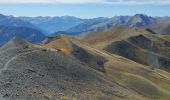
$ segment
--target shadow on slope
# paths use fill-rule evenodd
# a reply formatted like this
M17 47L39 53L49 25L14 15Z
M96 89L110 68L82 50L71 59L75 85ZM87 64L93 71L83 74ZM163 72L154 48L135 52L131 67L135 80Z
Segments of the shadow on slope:
M129 88L147 98L152 99L160 99L169 98L169 88L166 87L170 86L168 84L170 79L168 78L162 78L170 75L168 73L161 70L153 70L151 69L147 66L138 64L132 61L116 55L111 54L102 50L96 49L96 47L94 47L79 40L75 38L65 36L61 35L63 36L59 36L60 38L57 37L57 39L52 41L44 45L48 46L53 44L53 49L54 47L54 43L56 49L60 49L62 52L66 52L66 51L65 47L70 48L67 51L68 54L82 62L92 68L101 72L106 76L106 79L112 80L117 83L127 88ZM104 67L104 71L99 70L100 67L95 65L97 64L101 64L97 61L102 61L101 65L103 69ZM65 40L64 46L58 45L58 44L62 43L63 45L63 40ZM138 36L135 33L134 36ZM144 85L140 87L138 85ZM133 47L137 48L136 46ZM66 42L67 46L65 44ZM122 49L120 50L125 50L123 49ZM157 81L159 80L160 82Z
M86 42L90 44L92 44L96 47L100 49L102 49L108 52L120 55L137 62L143 64L151 66L155 68L161 68L167 71L169 71L170 65L170 55L169 51L170 49L169 40L167 39L162 38L159 34L153 34L153 32L150 32L150 31L138 28L132 27L122 26L118 25L110 29L105 31L101 31L89 33L86 33L81 39Z
M1 63L0 85L0 93L2 93L4 98L16 100L21 99L25 99L27 98L36 100L59 99L63 98L70 99L77 98L77 99L108 100L114 100L112 99L120 100L135 99L140 100L149 99L153 100L157 99L160 100L169 99L170 89L170 74L164 71L158 69L156 70L152 70L146 66L136 63L130 60L98 49L75 38L70 37L62 35L51 41L41 45L29 44L28 48L14 47L13 46L1 51L0 57Z

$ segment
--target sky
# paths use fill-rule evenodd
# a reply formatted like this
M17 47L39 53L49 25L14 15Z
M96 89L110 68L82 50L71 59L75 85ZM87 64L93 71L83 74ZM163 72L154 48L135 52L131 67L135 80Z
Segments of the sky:
M81 18L86 18L105 17L110 17L122 15L127 15L142 14L146 14L150 16L170 16L170 0L0 0L0 13L5 15L22 16L33 16L31 17L40 16L75 16Z

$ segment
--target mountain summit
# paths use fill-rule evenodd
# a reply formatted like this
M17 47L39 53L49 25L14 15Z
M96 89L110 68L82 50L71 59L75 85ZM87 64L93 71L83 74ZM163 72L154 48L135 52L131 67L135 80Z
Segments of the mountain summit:
M126 25L133 26L141 27L149 25L156 23L156 19L152 17L146 16L148 15L140 14L136 14L136 15L131 17L127 23L128 24Z

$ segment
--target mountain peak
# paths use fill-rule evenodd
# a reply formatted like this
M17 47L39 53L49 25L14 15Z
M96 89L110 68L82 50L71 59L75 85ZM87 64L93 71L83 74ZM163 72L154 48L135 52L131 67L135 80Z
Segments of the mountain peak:
M30 43L17 37L14 37L4 45L1 47L1 50L7 49L7 48L20 47L24 47L29 45Z
M12 43L16 46L20 46L28 44L28 42L24 40L17 37L13 37L7 44Z
M132 26L142 27L145 26L150 25L157 22L156 21L153 17L150 17L144 14L137 14L133 16L132 16L128 22L127 25Z

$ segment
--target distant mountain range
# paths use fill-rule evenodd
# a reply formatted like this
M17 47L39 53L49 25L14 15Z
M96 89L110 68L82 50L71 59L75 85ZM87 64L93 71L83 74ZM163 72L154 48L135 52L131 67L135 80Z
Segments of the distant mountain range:
M47 36L48 35L51 33L53 33L59 31L65 31L79 24L84 22L86 20L70 16L56 17L43 17L39 16L41 17L18 17L18 19L28 22L43 30L47 32Z
M7 16L0 14L0 25L7 26L13 26L18 27L22 27L35 28L35 29L38 27L36 27L32 24L28 22L21 20L20 19L13 16Z
M142 14L137 14L133 16L118 16L111 18L109 18L103 21L96 23L95 22L93 23L92 21L83 23L79 25L77 25L77 26L70 29L67 31L74 32L81 32L79 33L84 32L91 31L106 30L111 28L114 27L114 26L120 24L118 25L123 25L135 27L143 27L156 24L159 23L166 23L170 22L170 21L169 17L162 17L156 18L158 17L152 17ZM90 25L88 24L91 23Z
M60 32L62 31L68 33L79 33L89 31L103 30L111 28L116 25L118 24L123 25L139 27L142 27L155 24L158 23L169 23L170 21L170 17L153 17L142 14L137 14L133 16L117 16L110 18L101 17L97 18L89 19L83 19L69 16L55 17L19 17L19 19L30 23L39 28L46 31L48 33L47 35L55 33L59 31Z
M41 30L42 29L40 29L32 24L28 22L24 21L12 16L7 16L0 14L0 46L1 46L7 42L11 39L15 37L21 38L27 40L37 43L38 43L45 39L46 37Z
M142 14L137 14L133 16L117 16L110 18L101 17L97 18L89 19L83 19L70 16L52 17L41 17L43 16L37 17L21 17L7 16L0 14L0 31L2 35L7 37L5 38L1 36L1 44L5 43L8 40L15 36L20 36L24 39L30 40L34 42L40 42L40 40L44 39L45 35L48 36L55 36L59 34L74 35L78 35L81 33L86 32L97 31L101 31L109 29L117 25L123 25L133 27L137 27L146 28L151 31L156 33L163 34L169 34L170 21L170 17L153 17ZM38 40L37 36L38 37L40 38ZM25 38L28 37L30 38Z
M143 27L155 24L162 23L170 23L170 17L153 17L142 14L137 14L133 16L117 16L110 18L101 17L97 18L89 19L84 19L78 18L71 16L65 16L57 17L59 16L53 17L48 17L50 16L42 17L43 16L35 17L16 17L10 16L0 15L0 25L10 26L23 27L27 27L36 29L41 31L45 34L48 35L52 35L52 34L61 32L68 33L73 33L74 35L82 32L93 31L109 29L118 24L123 25L139 27Z
M2 26L1 24L0 29L0 46L1 46L13 38L16 37L30 41L37 43L39 43L43 41L46 37L43 33L35 29L24 27L7 26Z

